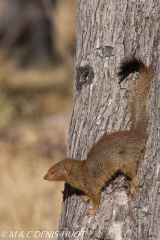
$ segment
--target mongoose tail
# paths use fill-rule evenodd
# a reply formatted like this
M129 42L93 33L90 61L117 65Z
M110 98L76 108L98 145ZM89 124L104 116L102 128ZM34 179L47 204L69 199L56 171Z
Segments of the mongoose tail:
M152 74L149 68L140 60L133 57L134 58L127 59L122 62L120 66L120 70L118 74L119 78L120 76L121 78L119 82L121 83L129 74L136 72L138 72L142 75L133 83L129 103L129 110L131 122L131 129L134 129L140 132L143 137L145 138L147 134L147 130L148 114L147 102L150 88L151 87L152 79Z

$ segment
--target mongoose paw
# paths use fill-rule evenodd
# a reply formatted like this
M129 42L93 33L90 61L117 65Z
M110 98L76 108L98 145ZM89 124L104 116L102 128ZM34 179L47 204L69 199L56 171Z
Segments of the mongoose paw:
M131 195L135 194L136 192L136 187L134 186L132 186L130 190Z
M137 182L136 181L136 174L132 179L131 185L130 192L132 195L136 193Z
M130 202L132 199L132 194L129 194L128 199Z
M82 196L82 201L86 203L87 202L90 200L89 196L85 195Z
M90 209L87 214L87 215L91 217L93 215L97 212L96 211L95 209Z
M136 192L136 188L130 190L130 195L129 193L128 199L131 200L134 194L135 196Z

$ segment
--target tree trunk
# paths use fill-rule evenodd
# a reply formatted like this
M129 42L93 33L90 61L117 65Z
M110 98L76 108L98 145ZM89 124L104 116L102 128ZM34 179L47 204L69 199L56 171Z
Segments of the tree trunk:
M101 0L93 1L77 0L77 16L76 20L77 40L77 48L75 62L76 73L75 82L74 104L72 117L69 131L68 146L68 156L74 158L81 159L85 159L90 148L106 131L108 133L116 130L129 129L130 125L127 106L132 82L136 78L132 74L129 81L125 81L120 85L118 82L117 72L120 62L124 57L135 56L143 60L153 70L153 82L150 94L149 105L150 119L148 125L148 137L145 157L140 162L137 175L138 183L137 193L130 200L128 197L130 182L125 176L119 175L110 181L104 188L101 193L100 204L96 215L89 217L86 215L91 203L83 203L80 196L79 192L66 184L64 194L62 213L60 219L59 232L60 230L59 239L72 239L131 240L149 240L160 239L160 145L159 147L160 125L160 73L159 69L160 63L160 4L158 0L141 0L133 1ZM82 231L86 231L83 235ZM80 231L79 236L77 231Z

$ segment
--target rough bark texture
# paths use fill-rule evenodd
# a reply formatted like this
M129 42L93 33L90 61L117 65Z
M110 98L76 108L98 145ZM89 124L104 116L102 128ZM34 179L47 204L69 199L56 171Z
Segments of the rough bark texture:
M120 86L118 83L117 71L120 61L125 57L134 55L141 58L146 64L152 66L153 76L153 82L150 94L149 105L150 119L148 125L148 133L149 133L145 157L140 162L137 175L138 181L138 186L137 193L130 201L128 198L130 180L125 177L120 175L108 183L102 191L101 195L100 204L97 214L91 217L85 216L90 204L83 203L77 191L66 185L64 193L64 198L62 212L60 220L59 231L86 231L85 235L76 238L66 235L59 235L59 239L90 239L139 240L151 240L160 239L160 132L160 72L159 68L160 64L160 4L159 0L139 0L135 1L99 0L95 1L91 0L77 0L77 16L76 20L77 40L77 48L75 62L76 73L75 84L74 104L68 140L68 156L74 158L85 159L88 151L91 147L104 133L122 129L129 129L130 124L127 112L127 103L131 84L136 75L130 76L129 81L125 81Z

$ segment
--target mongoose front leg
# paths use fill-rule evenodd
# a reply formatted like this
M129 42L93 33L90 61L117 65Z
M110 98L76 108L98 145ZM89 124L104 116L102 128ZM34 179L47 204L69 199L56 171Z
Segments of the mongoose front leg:
M98 208L100 196L100 192L96 193L95 193L90 196L90 199L92 204L92 208L88 211L87 215L90 216L91 216L95 214Z
M83 195L82 197L82 201L85 202L89 201L90 199L90 197L86 195Z

